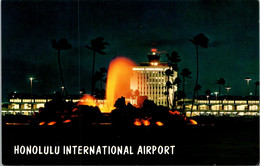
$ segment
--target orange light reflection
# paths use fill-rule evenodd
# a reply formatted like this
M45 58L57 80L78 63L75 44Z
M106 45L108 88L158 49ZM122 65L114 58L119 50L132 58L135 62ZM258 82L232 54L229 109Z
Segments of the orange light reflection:
M135 119L134 125L137 126L141 126L142 124L140 120L139 119Z
M180 112L176 111L169 111L170 114L175 115L180 115Z
M80 100L78 103L78 105L84 105L95 106L93 107L97 106L97 102L96 104L97 99L90 95L84 95ZM73 112L77 110L75 109L74 109Z
M44 122L40 122L39 125L44 125L46 123Z
M71 121L72 120L68 119L64 121L62 122L64 123L70 123Z
M191 119L189 119L190 123L194 125L197 125L198 124L195 120Z
M144 125L145 126L149 126L150 124L149 120L142 120L142 121Z
M158 121L155 123L157 126L163 126L164 124L162 122Z
M48 125L52 125L56 124L56 121L51 121L53 122L49 122Z

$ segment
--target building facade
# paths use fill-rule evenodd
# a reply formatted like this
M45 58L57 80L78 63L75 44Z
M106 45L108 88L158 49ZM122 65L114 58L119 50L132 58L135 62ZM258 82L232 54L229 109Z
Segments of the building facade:
M193 110L192 114L193 116L202 115L232 115L236 116L237 115L241 116L246 115L259 115L259 110L260 112L259 105L259 97L257 96L244 97L238 96L224 96L218 99L214 98L215 97L207 98L202 96L195 100L195 102L193 106ZM185 107L185 111L188 117L189 115L190 117L192 104L191 105L192 99L186 99L184 103ZM181 100L178 104L178 108L182 110L182 105Z
M165 71L170 68L169 67L166 62L161 62L159 61L160 57L160 52L158 52L156 48L152 48L150 53L148 54L148 58L149 62L146 62L142 63L138 66L133 66L132 70L133 72L132 76L130 80L130 89L134 91L132 92L138 91L140 96L147 96L149 100L152 100L158 105L168 106L168 101L170 106L171 104L174 93L177 89L177 86L173 86L173 87L169 89L169 99L165 93L166 91L167 93L166 82L168 81L173 82L177 76L177 72L174 72L173 75L168 78L165 74Z

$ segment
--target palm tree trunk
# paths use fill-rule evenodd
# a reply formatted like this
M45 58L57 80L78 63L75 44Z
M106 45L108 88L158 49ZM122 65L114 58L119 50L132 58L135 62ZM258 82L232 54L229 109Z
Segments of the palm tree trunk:
M167 85L167 106L169 109L169 87ZM168 82L170 77L171 76L168 76Z
M185 77L183 75L183 113L185 116L185 111L184 113L185 109L184 101L185 93Z
M68 95L64 80L63 75L61 63L60 52L59 48L58 51L58 57L59 69L62 83L63 88L64 86L64 91L67 98Z
M94 95L95 87L95 82L93 78L94 78L95 66L95 56L96 52L94 50L93 52L93 60L92 73L91 84L92 82L91 90L91 94Z
M220 100L221 102L220 95L221 89L220 88L221 88L219 83L219 112L218 113L220 116Z
M195 87L197 87L198 82L198 78L199 74L198 76L199 72L199 65L198 50L198 45L196 45L196 49L197 61L197 71L196 82ZM197 88L194 88L193 99L192 101L191 112L190 116L192 116L192 112L195 99L196 89Z

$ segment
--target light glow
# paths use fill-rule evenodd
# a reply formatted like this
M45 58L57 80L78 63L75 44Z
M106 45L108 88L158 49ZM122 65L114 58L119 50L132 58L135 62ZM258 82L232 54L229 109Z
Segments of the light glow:
M47 122L40 122L39 125L43 125Z
M146 120L142 120L142 121L144 125L145 126L149 126L150 124L149 120L147 118Z
M58 122L55 121L51 121L53 122L49 122L48 125L54 125Z
M133 66L137 65L134 62L127 58L123 57L118 57L113 60L110 63L108 70L107 76L106 93L106 101L107 107L106 105L107 110L102 111L105 112L112 112L110 111L114 109L114 104L117 99L123 96L123 97L127 97L129 95L130 87L130 80L132 72L132 66Z
M189 122L193 125L197 125L198 124L195 120L191 119L189 119Z
M151 51L152 52L157 52L157 49L156 48L152 48Z
M90 95L84 95L80 100L78 103L78 105L86 105L93 106L93 107L97 106L97 102L96 104L97 99Z
M141 126L142 124L140 120L139 119L135 119L134 124L136 126Z
M68 119L64 121L62 122L64 123L70 123L71 121L72 120Z
M157 126L163 126L164 124L162 122L158 121L155 123Z
M170 114L175 115L180 115L180 112L176 111L169 111Z

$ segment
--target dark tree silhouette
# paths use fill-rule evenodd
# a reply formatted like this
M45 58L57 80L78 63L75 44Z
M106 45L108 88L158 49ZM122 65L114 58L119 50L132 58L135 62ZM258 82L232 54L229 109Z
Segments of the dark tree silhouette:
M184 68L181 73L180 73L183 78L183 92L184 94L183 101L182 105L183 103L183 113L186 114L184 113L185 109L184 101L185 95L185 78L191 78L190 74L191 76L191 72L188 68Z
M174 72L174 71L178 71L178 64L181 60L180 57L176 51L174 51L170 54L172 55L166 54L166 55L168 59L169 70L168 68L165 72L165 73L168 78L168 81L166 83L167 92L164 93L167 95L167 105L169 108L169 89L173 87L171 86L174 85L174 84L170 82L169 78L171 77L169 76L173 76ZM172 107L174 108L176 104L175 103L175 98L173 95L173 103Z
M198 84L195 88L195 89L197 93L197 100L198 98L198 93L201 89L202 88L200 84Z
M199 73L199 58L198 47L201 46L203 48L207 48L208 46L209 39L202 33L201 33L197 35L190 40L196 47L196 51L197 63L197 71L196 82L195 87L196 87L198 83ZM193 99L192 102L191 113L191 117L192 115L192 111L195 98L196 91L194 87Z
M219 97L221 94L221 85L224 86L225 84L225 79L224 78L220 78L220 79L216 81L216 85L217 83L219 87Z
M58 54L58 59L60 74L63 87L64 87L65 95L68 96L67 88L66 88L63 76L62 68L61 63L61 53L60 55L61 50L68 50L72 48L70 47L72 47L70 43L68 43L67 39L61 38L63 39L60 39L57 43L57 41L53 39L52 41L51 39L52 47L57 50Z
M100 83L100 88L103 89L103 82L105 82L105 79L104 79L106 72L107 74L107 69L103 67L98 70L100 71L96 71L93 78L92 78L95 84L96 83L99 81Z
M259 81L256 81L255 84L255 95L257 95L257 91L258 93L257 89L259 86Z
M167 79L168 81L166 83L166 88L167 90L165 94L167 95L167 105L169 108L169 90L172 86L172 83L170 81L170 77L173 76L173 71L171 69L167 69L165 72L166 77L167 75Z
M91 41L91 46L86 45L85 47L93 51L93 59L92 74L92 78L93 78L94 77L95 69L95 59L96 53L98 53L102 55L105 55L106 53L102 51L106 48L105 45L109 45L109 43L105 42L104 43L104 38L102 37L98 37L92 40ZM94 93L95 87L95 83L93 79L92 80L91 94L93 95Z
M208 96L210 96L212 92L211 91L210 89L209 89L205 91L205 94Z
M178 93L181 83L181 79L178 77L177 77L172 84L177 86L177 90L178 89L175 93L174 91L173 105L173 109L176 109L176 101L177 101L182 98L179 98L180 94L179 96Z
M106 81L106 79L104 79L106 72L107 74L107 69L103 67L104 68L100 68L99 71L96 71L93 78L92 79L95 85L98 82L100 82L100 89L96 88L95 89L94 93L93 93L96 97L100 98L104 98L105 94L105 90L104 90L102 85L104 84L102 83Z

